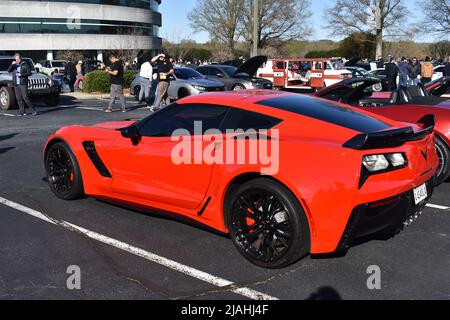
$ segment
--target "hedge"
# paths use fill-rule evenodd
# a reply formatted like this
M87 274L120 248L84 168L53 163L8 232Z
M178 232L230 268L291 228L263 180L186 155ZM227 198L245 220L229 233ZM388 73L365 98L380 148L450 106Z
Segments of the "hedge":
M83 92L90 93L94 92L109 93L110 91L110 76L104 71L94 71L87 74L84 81L83 86ZM129 88L134 78L137 73L136 71L126 70L124 73L124 77L125 81L124 88Z

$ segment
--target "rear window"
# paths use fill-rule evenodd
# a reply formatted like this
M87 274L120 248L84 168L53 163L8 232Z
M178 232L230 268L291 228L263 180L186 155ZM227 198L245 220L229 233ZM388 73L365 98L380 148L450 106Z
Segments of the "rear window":
M257 104L275 108L294 113L319 120L327 122L356 131L364 133L370 133L382 131L391 128L388 124L374 118L352 109L335 104L331 102L325 101L304 95L286 95L288 96L279 97L258 102Z

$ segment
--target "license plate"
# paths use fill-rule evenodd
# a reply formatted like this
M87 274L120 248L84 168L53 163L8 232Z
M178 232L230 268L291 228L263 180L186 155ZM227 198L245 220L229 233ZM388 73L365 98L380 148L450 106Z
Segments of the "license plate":
M414 192L415 204L417 205L421 203L423 201L427 199L428 195L426 184L423 184L423 185L415 189L414 188Z

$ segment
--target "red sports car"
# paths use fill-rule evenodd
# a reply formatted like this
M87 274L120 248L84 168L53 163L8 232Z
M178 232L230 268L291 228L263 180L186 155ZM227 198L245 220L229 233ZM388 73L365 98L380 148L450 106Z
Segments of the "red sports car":
M49 138L44 149L45 167L50 188L61 199L72 200L86 195L127 206L164 213L172 213L229 234L240 253L254 264L268 268L280 268L290 265L309 253L318 254L347 250L355 239L378 233L393 235L404 226L415 220L432 195L436 170L439 163L434 146L434 116L425 117L420 124L408 126L361 110L309 96L269 91L242 91L234 93L215 93L185 98L138 122L104 123L90 127L76 126L62 128Z
M436 145L440 162L438 173L437 185L443 182L450 178L450 99L436 96L431 96L421 87L415 87L401 88L391 93L372 93L372 86L379 80L373 79L351 78L329 87L321 90L315 93L315 96L348 104L392 119L398 121L409 123L415 123L429 113L436 116ZM440 90L443 90L445 83L441 82ZM438 90L437 84L434 88Z

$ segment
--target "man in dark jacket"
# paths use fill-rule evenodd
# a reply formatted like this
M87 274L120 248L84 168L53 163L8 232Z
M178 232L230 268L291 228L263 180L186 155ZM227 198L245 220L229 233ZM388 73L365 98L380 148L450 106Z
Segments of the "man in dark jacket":
M399 86L403 86L404 87L408 86L408 69L409 65L407 60L404 56L403 58L402 56L401 61L398 62L399 76Z
M399 70L395 62L395 61L394 57L391 57L389 61L385 66L385 71L387 76L388 82L388 91L392 91L396 89L397 87L397 78L399 71Z
M444 76L446 77L450 77L450 57L449 55L448 60L445 66L444 71Z
M28 77L31 76L31 66L27 62L23 60L21 54L15 53L14 60L8 70L8 72L12 73L13 84L15 94L19 107L19 116L26 116L25 108L24 103L32 110L32 115L35 116L38 114L35 108L32 104L28 96Z
M65 71L65 75L71 92L74 92L75 90L75 85L77 76L77 72L75 64L73 62L69 61L66 65Z
M421 73L421 64L418 62L417 58L413 58L408 68L408 70L409 84L412 86L417 86L419 83L419 81L418 77Z

